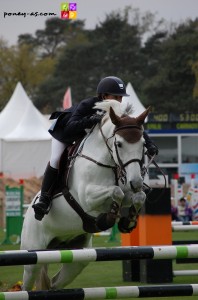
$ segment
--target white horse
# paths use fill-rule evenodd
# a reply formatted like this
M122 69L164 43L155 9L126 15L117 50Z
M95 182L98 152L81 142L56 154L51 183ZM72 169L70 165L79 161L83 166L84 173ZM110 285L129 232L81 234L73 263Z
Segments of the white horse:
M84 212L89 215L92 225L88 225L70 205L66 200L62 193L54 197L50 212L46 215L42 221L37 221L34 216L34 211L31 204L29 207L25 216L21 238L21 249L52 249L85 248L92 247L92 232L99 231L112 227L117 221L121 231L125 220L129 220L127 227L123 229L123 232L129 232L134 228L139 210L144 203L146 196L142 189L143 185L143 179L141 173L141 164L144 146L143 131L143 123L149 112L149 108L142 113L139 117L133 118L128 115L126 111L122 112L121 105L118 101L112 100L97 103L95 109L107 111L100 124L96 125L92 132L88 134L82 142L76 155L69 165L71 167L68 178L68 183L70 200L76 201ZM47 265L24 265L23 286L23 290L30 290L36 285L36 289L58 289L63 288L72 281L84 268L89 263L85 262L80 262L76 263L63 264L59 272L51 279L47 275ZM125 206L129 208L129 214L130 218L121 218L121 208ZM39 194L37 194L32 203L37 199Z

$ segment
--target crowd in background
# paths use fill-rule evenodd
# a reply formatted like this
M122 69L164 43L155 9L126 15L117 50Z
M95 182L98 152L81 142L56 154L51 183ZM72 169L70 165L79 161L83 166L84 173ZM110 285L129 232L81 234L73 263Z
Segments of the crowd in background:
M191 207L190 207L186 198L185 197L181 197L178 202L178 203L177 207L174 202L174 199L171 200L171 207L172 221L180 221L185 222L194 220L193 219L193 211Z

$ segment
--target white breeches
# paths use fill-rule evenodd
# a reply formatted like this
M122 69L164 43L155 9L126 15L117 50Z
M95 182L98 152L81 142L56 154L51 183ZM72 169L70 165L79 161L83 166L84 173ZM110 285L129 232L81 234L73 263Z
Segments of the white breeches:
M59 167L59 164L60 158L67 145L66 144L59 141L52 137L51 155L50 160L50 166L56 169L60 168Z

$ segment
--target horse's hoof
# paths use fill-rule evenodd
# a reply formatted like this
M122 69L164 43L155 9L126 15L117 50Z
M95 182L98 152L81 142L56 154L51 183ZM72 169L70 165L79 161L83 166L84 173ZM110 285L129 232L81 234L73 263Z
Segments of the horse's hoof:
M121 233L128 233L132 232L132 230L136 228L137 224L137 220L134 221L134 225L130 226L131 225L131 221L125 217L122 217L118 223L118 228Z

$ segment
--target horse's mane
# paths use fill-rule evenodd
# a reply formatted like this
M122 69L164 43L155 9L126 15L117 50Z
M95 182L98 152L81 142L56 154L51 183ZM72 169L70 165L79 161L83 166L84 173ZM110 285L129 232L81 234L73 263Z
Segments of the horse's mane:
M127 102L128 103L123 103L121 104L123 112L123 114L125 114L131 116L133 114L134 110L134 108L132 104L130 104Z
M121 117L123 115L129 115L133 113L133 108L131 104L127 103L127 105L124 105L119 102L115 100L106 100L104 101L103 101L95 103L94 109L98 110L96 109L102 110L107 112L109 116L110 107L112 107L114 111L116 114L117 115Z
M104 101L103 101L95 103L94 109L97 109L105 111L109 113L110 109L110 107L112 107L115 113L120 116L122 115L121 108L121 106L119 102L115 100L106 100Z

